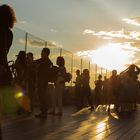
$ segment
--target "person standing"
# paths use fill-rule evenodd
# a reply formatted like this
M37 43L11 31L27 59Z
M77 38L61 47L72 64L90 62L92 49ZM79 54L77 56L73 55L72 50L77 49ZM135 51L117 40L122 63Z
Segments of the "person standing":
M41 58L37 60L36 59L37 71L37 94L39 98L40 106L40 114L35 115L35 117L40 118L45 118L47 117L48 107L47 103L48 99L47 101L48 95L48 85L50 73L52 65L52 63L50 59L49 58L50 51L49 48L43 48L42 52L41 53Z
M33 54L34 53L30 52L28 53L27 54L27 63L26 78L26 88L27 94L30 100L31 112L33 111L34 106L34 102L33 102L35 95L35 90L36 76L35 62L34 61Z
M10 68L8 67L8 63L7 56L9 51L12 44L13 38L13 34L11 30L13 27L16 21L16 17L13 8L8 5L0 5L0 91L2 96L2 92L6 87L7 89L7 86L11 85L12 77L12 73L11 75ZM2 134L1 125L1 121L0 123L0 139L2 139ZM1 105L0 108L0 118L1 120L2 112ZM0 101L2 102L1 95L0 97Z
M60 56L58 57L57 58L56 64L58 65L58 69L57 76L55 83L55 87L54 91L53 100L52 110L49 114L61 116L63 115L62 102L62 98L65 86L65 76L66 74L65 61L63 57ZM58 112L56 112L56 106L58 103Z
M100 103L101 105L101 100L103 89L103 85L102 76L103 75L99 74L98 79L99 80L95 81L95 100L96 108Z
M14 67L16 71L16 85L20 87L21 89L25 91L25 82L26 78L25 80L26 76L26 69L27 65L26 60L26 55L25 51L19 51L18 56L17 54L17 58L15 62Z
M93 110L94 109L92 101L91 91L90 84L89 85L90 79L89 70L88 69L84 69L83 71L82 78L82 90L83 94L82 92L83 96L83 100L82 98L83 101L82 101L84 105L84 99L86 98L88 103L90 106L89 110Z
M81 88L82 84L80 70L79 69L77 70L76 71L76 80L74 81L75 85L75 94L76 102L76 106L78 110L82 108L81 99L82 95L81 91L82 93L82 88L81 90L82 86Z

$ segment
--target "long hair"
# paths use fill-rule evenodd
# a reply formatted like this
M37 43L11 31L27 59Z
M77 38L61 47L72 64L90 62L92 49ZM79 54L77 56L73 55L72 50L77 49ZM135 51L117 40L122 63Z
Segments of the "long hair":
M5 5L1 5L0 8L0 26L9 28L13 28L15 21L16 23L16 18L14 10L12 9L13 8L8 5L4 4Z
M17 57L17 61L21 64L24 65L26 65L26 55L25 51L20 51Z
M63 57L60 56L58 57L57 58L56 64L61 67L61 66L65 66L65 61Z

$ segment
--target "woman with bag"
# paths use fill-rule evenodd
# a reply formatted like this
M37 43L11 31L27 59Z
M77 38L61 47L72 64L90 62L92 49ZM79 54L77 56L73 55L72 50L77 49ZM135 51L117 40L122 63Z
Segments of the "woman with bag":
M53 96L52 111L48 114L62 116L63 114L63 107L62 98L65 86L65 78L66 74L65 61L63 57L59 56L60 57L57 57L56 63L58 66L57 76L56 78L54 92ZM56 112L56 107L58 104L58 112Z

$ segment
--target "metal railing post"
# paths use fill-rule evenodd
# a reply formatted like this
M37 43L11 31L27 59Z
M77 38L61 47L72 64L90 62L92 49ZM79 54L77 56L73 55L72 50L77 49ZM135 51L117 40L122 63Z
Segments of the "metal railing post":
M60 48L60 56L62 56L62 48Z
M95 82L97 79L97 64L95 64Z
M28 42L27 44L28 38L28 33L26 31L25 36L25 53L27 53L27 48Z
M47 41L45 41L45 48L47 48Z
M83 66L83 58L81 56L81 72L82 74Z
M73 78L73 55L72 53L71 65L71 72ZM72 80L71 79L71 88L73 84Z

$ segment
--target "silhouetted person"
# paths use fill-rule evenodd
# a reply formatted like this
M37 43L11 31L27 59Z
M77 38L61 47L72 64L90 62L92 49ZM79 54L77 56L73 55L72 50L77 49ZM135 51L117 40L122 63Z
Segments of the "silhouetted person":
M16 20L15 14L12 8L8 5L1 5L0 8L0 89L2 89L11 84L12 79L12 75L10 71L10 67L9 69L8 64L7 56L9 51L12 44L13 38L13 34L11 30L13 27ZM0 139L2 139L1 129L0 127ZM0 111L1 114L0 115L3 113ZM1 123L0 126L1 127Z
M57 115L62 116L63 112L63 107L62 98L65 86L65 78L66 74L65 61L63 57L59 56L60 57L57 57L56 63L58 66L58 70L57 77L56 79L54 92L53 99L52 112L50 112L50 114L54 115L53 114ZM56 108L58 104L58 112L56 112Z
M117 70L112 70L112 74L109 80L110 88L111 95L109 96L113 97L109 100L113 100L109 102L111 103L112 101L115 105L116 112L117 110L118 112L119 103L120 93L119 95L120 91L120 80L118 75L117 74Z
M30 52L28 53L27 54L27 63L26 78L26 85L27 95L29 96L31 108L31 111L33 111L34 104L33 100L35 97L35 90L36 86L35 88L36 80L36 69L34 60L33 55L34 54Z
M140 72L140 68L137 66L133 64L129 66L127 73L129 77L130 78L134 81L136 82L138 78L138 76Z
M103 84L102 95L102 100L103 104L107 104L109 100L109 80L105 75L104 78Z
M7 85L11 84L12 76L10 72L10 70L8 66L8 62L7 57L9 50L12 44L13 38L13 34L11 30L13 28L14 24L16 21L16 19L15 14L13 10L10 6L6 5L1 5L0 8L0 85Z
M79 68L77 71L76 69L76 80L74 81L75 85L75 93L76 101L76 105L77 109L81 109L82 105L81 104L82 92L81 94L82 90L82 83L81 79L82 81L81 76Z
M82 100L84 100L84 98L86 98L88 102L88 103L90 106L90 110L93 110L94 109L92 101L91 92L90 86L89 83L90 80L89 71L88 69L84 69L83 71L82 78L82 89L83 99ZM85 101L81 101L83 102Z
M102 75L100 75L99 74L98 79L99 80L95 81L95 101L96 105L99 105L101 102L101 98L103 86Z
M17 59L16 59L14 67L15 67L16 71L16 84L21 87L21 88L25 90L25 86L26 82L25 84L26 80L25 82L26 78L26 65L27 67L26 59L26 55L25 51L20 51L18 55L17 54Z
M137 66L133 64L129 66L125 71L121 72L120 76L121 76L122 79L121 79L123 87L123 95L126 97L123 97L127 106L129 106L128 108L129 112L130 112L136 109L136 99L138 95L138 83L137 85L138 81L138 76L140 72L140 68ZM126 104L125 107L126 109Z
M25 51L20 51L17 56L17 58L15 62L14 67L16 71L16 76L15 81L16 89L25 94L26 92L26 69L27 65L26 60L26 55ZM27 113L26 112L22 107L18 109L17 114L19 115L23 113Z
M41 118L45 118L47 117L48 107L47 102L48 104L48 85L50 73L50 71L52 64L51 60L49 58L50 51L49 48L43 48L42 52L41 53L41 58L37 60L36 59L37 69L37 93L39 98L40 106L40 114L38 114L35 116Z

